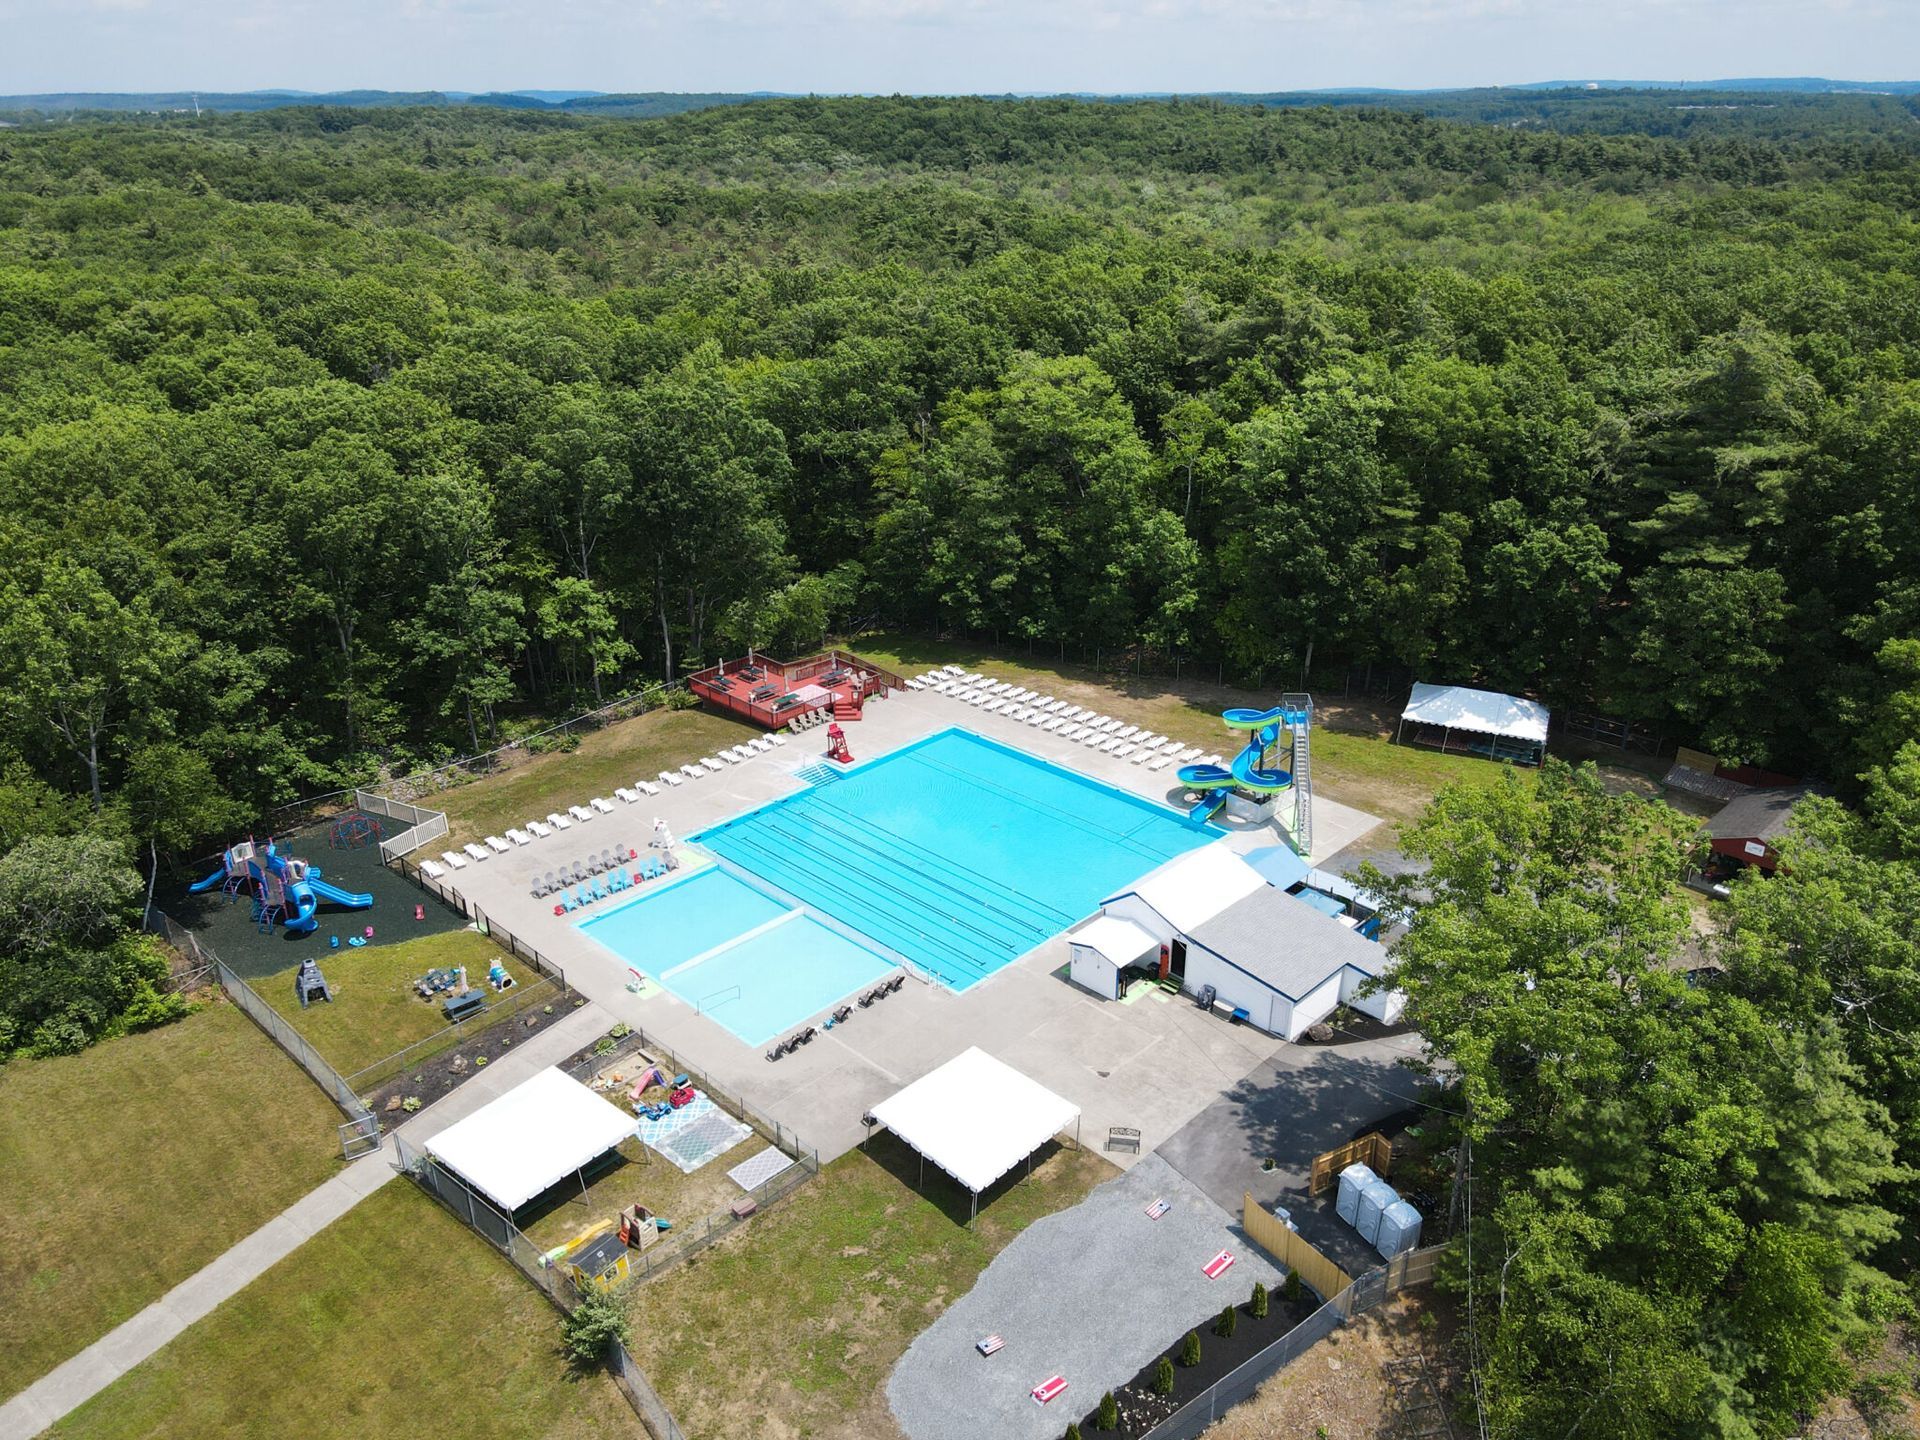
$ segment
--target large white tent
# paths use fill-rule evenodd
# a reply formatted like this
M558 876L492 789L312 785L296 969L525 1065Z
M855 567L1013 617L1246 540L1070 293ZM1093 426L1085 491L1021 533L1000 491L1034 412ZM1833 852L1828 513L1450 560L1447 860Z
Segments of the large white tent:
M577 1172L635 1132L635 1118L555 1068L547 1068L429 1140L426 1149L438 1161L509 1213L561 1180Z
M1408 724L1441 732L1440 748L1445 749L1452 731L1462 731L1516 743L1522 754L1512 754L1512 747L1497 747L1493 752L1501 758L1526 758L1528 752L1536 763L1547 742L1550 713L1546 706L1520 697L1466 687L1415 683L1400 721L1399 736L1403 739Z
M872 1108L870 1117L972 1192L976 1212L979 1195L1055 1135L1079 1123L1079 1107L975 1046L970 1048Z

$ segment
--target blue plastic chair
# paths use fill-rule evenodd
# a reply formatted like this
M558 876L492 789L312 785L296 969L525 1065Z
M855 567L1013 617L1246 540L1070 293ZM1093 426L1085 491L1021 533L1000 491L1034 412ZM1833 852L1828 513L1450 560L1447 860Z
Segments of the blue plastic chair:
M565 910L570 912L578 908L578 901L574 893L570 890L563 889L560 893L560 898Z
M600 880L597 876L592 883L592 894L591 898L596 901L600 900L606 897L607 892L602 889Z

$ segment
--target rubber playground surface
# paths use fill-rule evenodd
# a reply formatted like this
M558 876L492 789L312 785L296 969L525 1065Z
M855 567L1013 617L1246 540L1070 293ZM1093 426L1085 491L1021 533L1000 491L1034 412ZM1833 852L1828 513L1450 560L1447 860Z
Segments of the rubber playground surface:
M157 903L172 918L190 930L238 975L252 983L283 973L311 954L325 972L330 964L350 966L353 949L346 943L372 925L375 933L368 945L394 944L465 927L468 921L382 864L377 846L343 850L329 848L329 825L323 823L303 831L273 837L280 850L307 860L321 871L327 883L344 891L373 894L372 907L354 911L323 902L317 911L318 928L308 936L292 936L279 924L264 934L251 918L251 906L244 894L231 900L217 888L194 896L185 887L219 866L219 856L202 857L170 894L163 890ZM330 935L340 938L337 952L328 945ZM414 919L416 905L424 918Z

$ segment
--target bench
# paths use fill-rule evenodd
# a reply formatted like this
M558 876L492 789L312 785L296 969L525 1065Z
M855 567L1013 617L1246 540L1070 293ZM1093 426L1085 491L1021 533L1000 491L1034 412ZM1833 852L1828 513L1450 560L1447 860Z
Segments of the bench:
M1109 1128L1105 1149L1109 1151L1121 1150L1135 1154L1141 1153L1141 1131L1135 1127L1114 1126Z
M738 1199L732 1202L729 1208L732 1216L735 1220L744 1220L757 1212L757 1203L751 1196Z
M471 990L466 993L450 997L442 1002L443 1011L448 1021L457 1023L485 1007L487 994L481 990Z

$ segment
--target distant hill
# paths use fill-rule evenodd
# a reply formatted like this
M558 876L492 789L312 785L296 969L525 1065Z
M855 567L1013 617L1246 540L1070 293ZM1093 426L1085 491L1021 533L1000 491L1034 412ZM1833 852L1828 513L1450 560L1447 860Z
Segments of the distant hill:
M659 92L624 94L552 90L478 93L473 92L352 90L322 93L277 89L242 92L65 92L0 96L0 112L70 115L80 113L251 112L295 106L342 106L378 108L474 105L546 112L635 117L661 116L770 97L773 92L687 94Z

